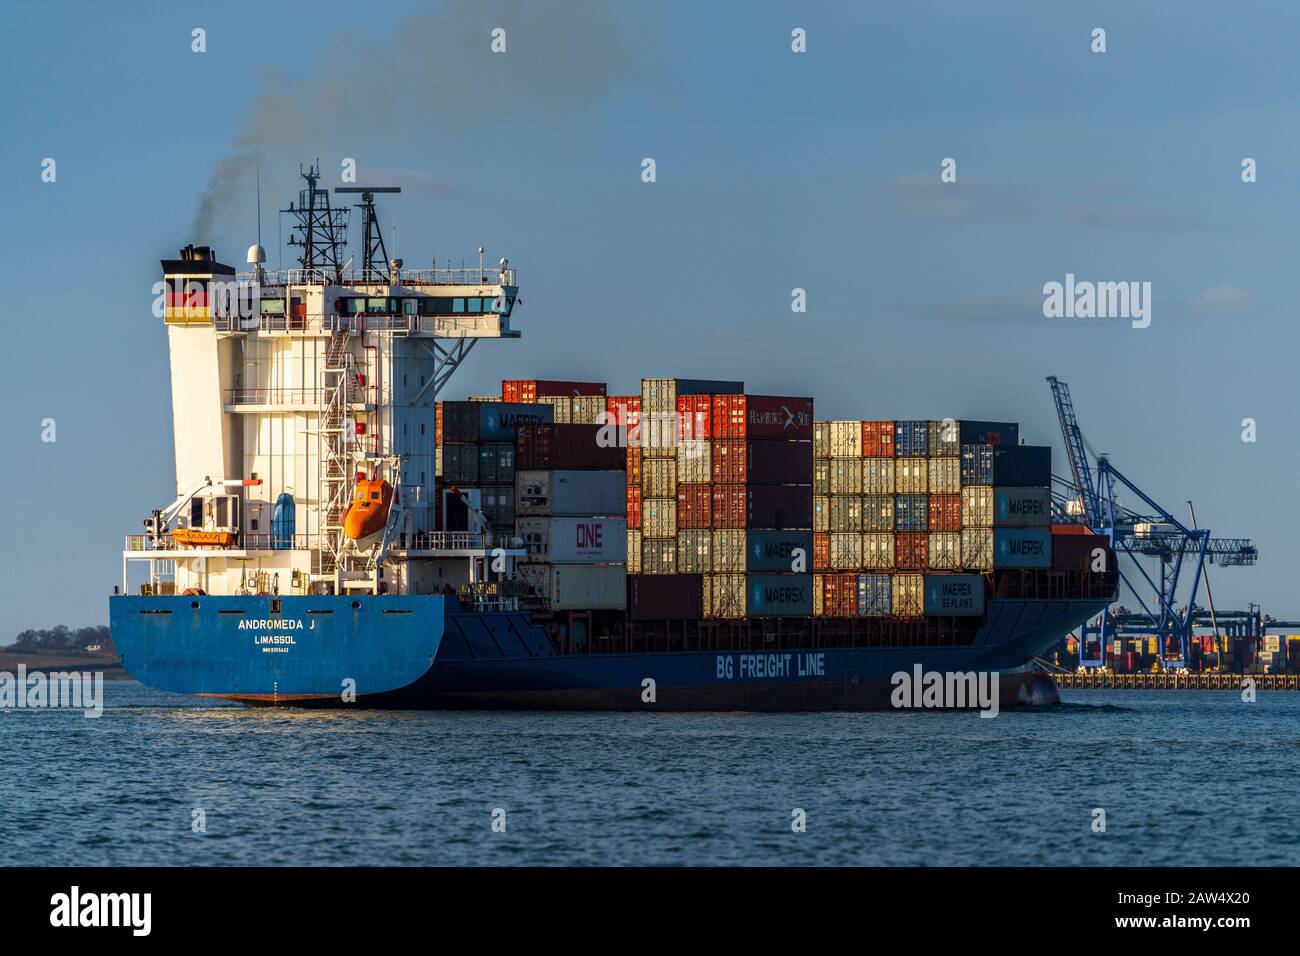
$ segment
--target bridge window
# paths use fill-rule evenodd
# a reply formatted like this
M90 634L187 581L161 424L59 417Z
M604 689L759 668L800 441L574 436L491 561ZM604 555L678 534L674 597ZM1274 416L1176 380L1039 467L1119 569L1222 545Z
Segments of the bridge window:
M452 299L452 307L451 311L454 313L463 313L465 310L465 299L458 297Z
M265 298L260 300L260 313L263 315L285 315L285 302L283 298Z

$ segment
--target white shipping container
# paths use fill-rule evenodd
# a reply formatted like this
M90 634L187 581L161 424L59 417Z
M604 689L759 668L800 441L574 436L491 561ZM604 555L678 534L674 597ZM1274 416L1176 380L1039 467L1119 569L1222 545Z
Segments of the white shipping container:
M684 440L678 445L676 461L676 482L688 484L708 484L712 479L712 451L711 442L703 439Z
M896 495L895 468L895 459L879 457L863 458L863 472L862 493L872 495Z
M673 458L644 458L642 462L642 472L641 487L644 498L676 498L677 474L677 461Z
M961 515L963 528L991 528L993 524L993 486L966 485L962 487Z
M566 424L573 422L573 399L569 396L540 396L536 399L538 404L550 404L553 408L553 422Z
M864 530L863 523L862 498L856 495L832 495L830 499L829 529L831 533L860 532Z
M744 573L746 569L746 559L747 537L745 529L726 529L713 531L712 562L712 570L716 573Z
M829 459L815 459L813 463L813 495L818 496L825 496L830 494L830 473L831 465Z
M627 497L625 471L527 470L516 473L515 513L519 517L534 516L576 515L621 516L625 514Z
M641 409L643 413L652 411L676 413L676 378L643 378L641 392Z
M676 498L646 498L642 500L642 530L644 538L675 539L677 534L676 521Z
M626 605L626 572L622 565L560 564L519 564L520 577L548 601L552 609L624 609Z
M606 397L602 395L585 395L572 397L572 422L583 424L601 424L601 417L606 409Z
M559 517L526 517L516 519L516 526L531 561L555 564L603 563L626 563L627 530L626 519L620 518L563 516Z
M814 574L813 579L813 615L817 617L823 616L824 608L824 574Z
M862 567L866 569L887 570L894 568L895 559L894 546L895 536L891 533L867 533L862 536Z
M813 501L813 532L829 532L830 505L828 496L814 496Z
M989 570L993 568L994 548L994 537L992 528L964 528L962 532L961 548L962 564L965 569Z
M629 574L641 573L642 565L642 538L640 530L630 529L627 533L627 570Z
M814 458L828 459L831 457L830 422L814 422L814 429L813 450Z
M892 612L896 617L918 617L923 615L924 607L923 574L897 574L893 576L892 603Z
M933 495L942 494L957 494L961 491L960 471L961 459L957 457L942 457L928 460L928 493Z
M927 465L927 459L921 458L902 458L895 461L895 478L896 494L928 494Z
M935 532L930 534L928 547L929 567L936 570L958 570L962 569L961 558L961 534L957 532Z
M833 457L830 461L830 494L835 495L855 495L861 493L863 481L862 465L863 459L859 457L855 458Z
M832 532L829 536L829 557L830 567L835 570L855 570L862 567L862 545L863 535L855 533L836 533Z
M860 420L853 421L834 421L829 423L830 457L835 458L862 457L862 425Z
M697 573L706 574L712 572L712 551L713 531L701 529L690 529L678 531L676 568L678 573Z
M744 574L711 574L704 578L704 605L706 618L740 618L746 615L746 578Z
M894 495L869 495L862 498L862 530L866 532L884 532L893 533L895 529L895 505L896 499Z
M678 428L678 420L676 411L646 411L641 412L638 438L644 458L672 458L676 456L679 439Z
M652 539L643 537L642 544L641 573L648 574L676 574L676 565L677 543L675 538Z

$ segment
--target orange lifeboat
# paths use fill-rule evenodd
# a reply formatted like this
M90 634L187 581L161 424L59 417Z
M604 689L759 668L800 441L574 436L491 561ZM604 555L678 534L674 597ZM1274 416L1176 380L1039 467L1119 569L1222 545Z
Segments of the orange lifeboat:
M380 532L384 529L393 500L394 490L386 480L378 479L361 479L357 483L354 499L349 508L344 519L344 532L350 539L359 540Z
M228 548L234 543L235 537L234 532L228 531L213 531L190 528L175 528L170 533L175 542L182 547L197 548Z

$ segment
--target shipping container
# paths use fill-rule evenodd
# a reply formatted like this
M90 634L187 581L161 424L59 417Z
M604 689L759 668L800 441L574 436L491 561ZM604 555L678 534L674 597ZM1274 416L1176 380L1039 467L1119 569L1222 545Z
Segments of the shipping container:
M715 393L713 403L712 438L780 439L802 441L814 440L813 399L805 397L746 395L721 396Z
M626 449L625 469L629 486L641 488L643 468L642 470L643 459L642 450L638 447L630 447Z
M515 485L481 484L479 488L480 494L480 509L493 531L513 531L516 517L515 504Z
M1106 537L1091 534L1085 535L1069 534L1065 535L1051 534L1051 567L1057 570L1104 572L1115 568L1114 557Z
M1014 487L1051 487L1051 448L1047 446L1024 446L1002 447L987 445L964 445L962 449L962 485L988 485Z
M895 459L873 457L863 459L863 472L862 493L869 495L892 495L896 493L895 470Z
M697 484L678 484L677 489L677 506L676 517L678 529L708 529L712 527L712 490L709 485Z
M643 533L640 573L658 575L676 573L677 538L646 538Z
M990 445L1015 446L1019 445L1018 424L1009 422L995 422L964 420L959 422L959 441L961 445L985 444Z
M607 389L604 383L551 380L503 380L501 397L505 402L518 403L535 403L540 396L605 396Z
M747 598L746 611L747 615L754 618L779 617L810 617L813 610L812 588L813 582L811 574L788 574L751 574L747 576L746 585Z
M892 609L895 616L905 619L924 616L924 574L897 574L893 576L892 601Z
M714 485L712 506L714 528L743 527L781 529L788 528L803 529L812 528L812 498L810 486L758 485Z
M815 496L813 503L813 532L829 532L829 515L830 509L829 496Z
M933 570L958 570L962 569L960 545L962 535L958 532L931 532L929 536L929 568Z
M670 413L675 420L677 391L676 380L671 378L642 378L641 383L641 410L643 417L650 412Z
M961 547L963 567L969 569L992 570L994 553L993 532L992 528L978 527L964 527L961 533L962 537Z
M675 381L676 395L741 395L744 391L744 381L677 378Z
M657 575L629 575L627 580L628 596L627 605L631 620L697 620L704 617L703 599L704 579L701 573L678 573Z
M830 504L829 529L832 533L856 532L860 533L864 530L862 504L862 497L855 495L834 495L829 498Z
M856 570L863 567L862 546L862 535L858 533L839 533L832 531L829 535L829 563L832 570Z
M959 437L959 426L957 420L950 419L932 420L927 423L928 441L927 452L929 458L959 458L961 445Z
M523 539L530 561L559 564L626 562L627 527L625 518L574 516L556 517L522 517L517 520L518 535Z
M813 565L814 571L826 571L830 570L829 532L813 532Z
M713 532L712 558L712 569L714 573L745 573L747 560L746 550L747 544L747 536L744 529L722 529Z
M813 615L820 618L824 613L824 575L820 574L814 574L813 579Z
M896 492L900 494L928 494L928 459L920 458L900 458L895 461L894 466Z
M531 470L518 472L516 476L516 511L521 516L580 515L618 516L627 514L627 489L624 472L620 471Z
M891 421L863 421L861 446L863 457L881 457L890 458L894 457L894 431L895 423Z
M443 444L444 438L444 417L443 402L435 402L435 444L439 446Z
M867 495L862 498L862 530L866 532L892 532L896 530L895 515L895 497L891 495Z
M1051 524L1051 491L1048 487L1034 488L1017 488L995 487L993 491L994 505L994 524L998 526L1015 527L1043 527Z
M682 441L709 440L712 436L712 396L708 394L683 394L679 392L677 398L678 434Z
M859 616L886 617L892 615L892 575L875 573L858 575L857 580L857 612Z
M811 443L795 441L723 439L712 442L712 480L717 483L735 483L805 485L812 482Z
M862 565L863 569L888 570L895 568L895 534L877 533L867 533L862 536Z
M571 399L572 405L572 422L579 424L599 425L604 424L604 417L606 401L605 396L576 396Z
M930 574L924 576L924 613L928 616L978 616L984 614L985 604L984 578L977 574Z
M743 618L746 614L746 576L742 574L713 574L705 577L704 581L705 617L719 619Z
M928 531L929 525L928 507L929 497L923 494L902 494L895 496L894 517L896 530L903 532L919 532Z
M566 396L539 396L536 403L540 406L547 405L553 409L553 419L554 423L568 424L574 422L573 413L573 398Z
M676 456L679 437L676 411L643 410L640 414L640 422L638 432L640 446L645 458L671 458Z
M830 421L830 454L832 458L849 458L860 459L862 455L862 422L858 420Z
M712 451L712 443L706 440L688 440L680 442L677 453L677 479L679 484L708 484L712 479L713 458Z
M855 458L833 457L829 459L830 477L830 495L861 495L863 483L863 459L859 457Z
M894 446L895 456L899 458L923 458L928 456L928 436L929 422L924 420L896 421L894 425Z
M443 446L443 473L448 485L472 486L478 483L479 453L477 444L452 443Z
M802 573L807 570L813 558L813 533L806 530L783 530L749 530L746 535L746 571L753 573L759 572L776 573Z
M993 532L994 554L994 568L1051 568L1051 535L1049 529L995 528Z
M651 498L643 494L641 530L645 539L653 538L662 539L675 538L677 533L676 518L676 498Z
M827 459L831 458L830 445L830 422L825 422L814 422L813 453L815 459Z
M927 460L927 485L929 495L959 494L961 489L961 459L957 457L938 457Z
M639 487L627 485L625 491L626 508L625 513L630 529L640 529L642 518L642 493Z
M851 573L829 573L822 576L822 614L827 617L844 618L857 616L858 575Z
M895 566L901 570L926 570L929 566L929 533L903 533L899 532L895 537Z
M456 401L443 403L443 435L446 443L463 442L515 442L519 425L550 422L554 419L551 406L517 403Z
M606 416L602 424L614 426L617 439L616 444L630 449L640 445L640 395L634 396L610 396L605 399Z
M928 527L931 532L960 532L962 525L962 496L958 494L931 494L928 501Z
M622 609L626 607L627 595L626 574L623 565L559 564L519 564L519 575L533 590L547 601L552 610Z
M829 459L822 459L816 458L813 462L813 492L815 496L825 496L830 494L830 479L831 463Z
M513 484L515 479L515 444L497 442L477 444L479 459L477 480L479 484Z
M712 548L713 532L709 530L688 529L678 531L676 569L681 573L708 573L712 572Z
M642 537L638 530L629 529L627 536L627 571L629 575L642 573Z
M641 486L644 498L675 498L677 485L677 459L669 458L664 459L646 458L642 461Z

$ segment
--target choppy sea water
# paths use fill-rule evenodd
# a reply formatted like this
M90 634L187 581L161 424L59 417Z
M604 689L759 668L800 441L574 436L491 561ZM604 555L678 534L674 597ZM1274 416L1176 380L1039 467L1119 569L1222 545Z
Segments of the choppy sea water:
M113 865L765 864L770 865L1300 864L1300 835L1292 820L1300 745L1300 694L1262 693L1253 705L1228 692L1063 692L1063 706L982 719L970 713L616 715L560 713L322 712L255 709L164 694L131 681L106 682L106 711L96 720L68 711L0 711L6 772L0 775L0 844L6 864ZM1093 833L1094 808L1105 810L1106 831ZM806 832L791 830L796 808L806 813ZM505 832L493 832L493 811L504 810ZM207 832L193 829L198 809Z

